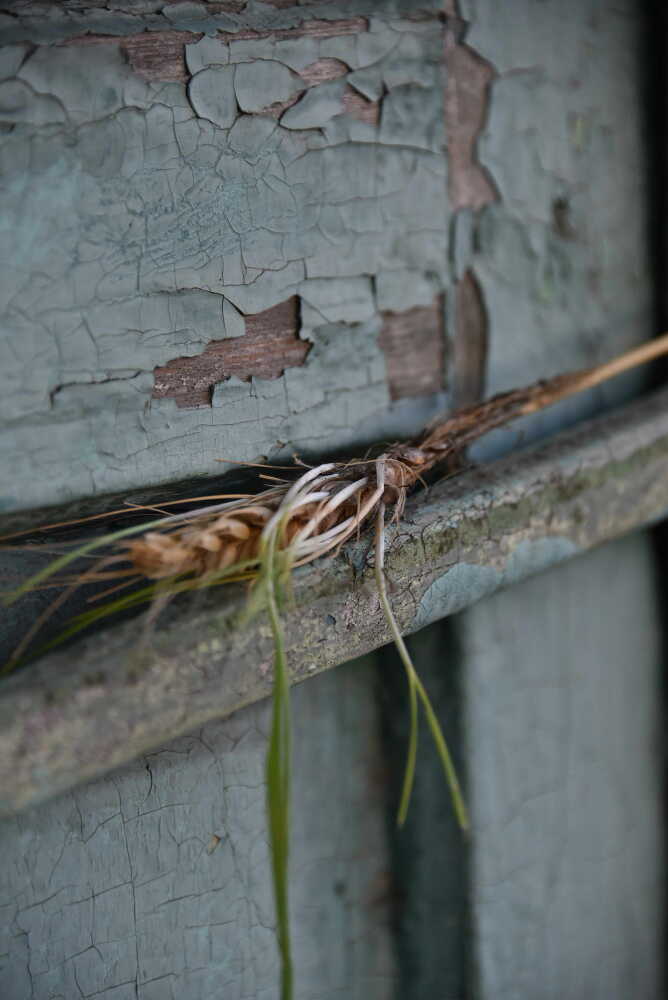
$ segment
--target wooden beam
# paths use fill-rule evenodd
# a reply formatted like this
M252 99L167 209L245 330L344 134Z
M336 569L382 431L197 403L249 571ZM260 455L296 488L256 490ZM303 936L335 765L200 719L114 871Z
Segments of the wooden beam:
M668 389L607 416L574 428L541 445L442 482L412 498L401 523L387 528L387 570L395 612L403 631L409 633L470 604L486 594L612 538L663 518L668 510ZM272 643L265 620L239 624L245 594L214 589L204 600L171 610L148 643L141 643L137 620L120 623L50 655L4 682L0 691L0 811L5 815L125 763L147 749L268 695L272 678ZM382 645L389 640L367 561L369 539L362 539L339 557L304 568L296 574L293 606L284 615L291 673L296 682Z

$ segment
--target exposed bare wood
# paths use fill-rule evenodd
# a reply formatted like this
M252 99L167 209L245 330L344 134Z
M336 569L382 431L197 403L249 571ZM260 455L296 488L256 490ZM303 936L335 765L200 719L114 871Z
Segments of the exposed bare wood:
M165 30L138 33L134 35L119 37L91 34L80 36L67 41L66 45L117 45L126 56L134 71L146 80L185 82L189 77L184 56L184 45L196 42L202 37L201 33Z
M345 63L338 59L332 58L322 58L310 64L300 71L300 75L310 87L325 82L339 78L346 75L349 71L349 67Z
M432 306L416 307L404 312L383 312L383 327L379 343L385 355L390 396L394 400L406 397L415 397L437 392L443 388L445 372L445 349L442 300L437 296Z
M371 125L377 125L380 119L380 102L369 100L348 85L343 96L343 110L358 120Z
M488 347L488 319L480 287L471 269L468 269L457 283L455 291L455 335L452 347L453 393L453 405L458 408L476 403L483 397Z
M452 211L467 207L477 209L497 199L496 189L487 171L478 163L476 149L477 138L485 122L489 89L494 73L493 67L477 53L468 46L459 42L454 31L448 27L445 32L445 62L447 73L444 108L448 146L449 169L448 182Z
M247 381L253 377L271 379L279 377L287 367L295 367L303 365L310 348L309 342L300 339L298 334L299 324L298 298L294 296L284 302L263 312L245 317L246 331L243 337L212 341L199 356L178 358L155 370L155 385L153 394L154 398L175 398L178 407L211 406L211 391L214 385L233 376Z
M273 30L243 29L236 32L230 32L218 31L218 37L227 41L266 38L271 37L279 39L301 36L309 36L321 39L346 35L351 35L368 30L368 20L363 17L353 17L348 19L332 20L316 20L304 21L299 27Z

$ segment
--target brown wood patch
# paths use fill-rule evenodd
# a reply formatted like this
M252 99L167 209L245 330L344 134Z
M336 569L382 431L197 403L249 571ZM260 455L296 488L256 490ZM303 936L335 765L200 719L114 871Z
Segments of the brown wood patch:
M129 62L135 72L147 80L175 81L186 82L190 76L185 63L185 46L198 40L203 36L179 31L165 31L163 32L145 32L129 37L121 43L121 48L126 53Z
M122 37L91 34L77 37L66 41L66 45L95 45L110 44L117 45L125 55L132 69L141 77L149 81L186 82L190 76L186 67L184 46L195 42L202 38L202 33L172 30L148 31Z
M374 126L378 125L380 116L380 101L370 101L351 87L349 85L343 95L343 110L359 121L365 122Z
M305 21L296 28L257 30L259 29L242 29L236 32L230 32L218 31L218 37L226 41L266 38L286 39L303 36L309 36L322 39L327 38L360 33L368 30L368 20L363 17L354 17L335 21L315 20Z
M433 394L442 390L445 384L445 340L442 297L438 296L431 306L413 308L403 312L382 312L383 326L379 339L379 344L385 356L389 393L392 400Z
M252 377L264 379L277 379L286 368L302 366L311 347L310 342L299 339L299 299L295 296L258 314L245 316L246 333L242 337L211 341L199 356L175 358L164 366L154 368L154 398L174 398L179 408L210 406L213 386L233 376L248 382Z
M299 74L309 87L317 85L321 83L333 80L345 75L349 72L349 66L341 60L333 58L322 58L310 64L302 69Z
M477 209L498 199L498 195L494 184L487 171L478 163L476 147L478 137L485 123L490 84L494 74L493 67L469 47L458 42L454 30L448 29L445 33L445 63L447 71L447 82L445 90L445 117L448 146L448 183L451 206L454 212L466 207Z
M190 77L185 60L184 46L199 41L203 36L202 32L171 30L139 31L135 34L123 36L88 34L69 39L63 44L72 45L117 44L125 54L133 70L146 80L187 82ZM294 28L267 30L243 29L237 32L217 31L217 37L226 42L241 40L270 38L285 39L306 36L325 38L354 34L369 30L366 18L356 17L334 21L314 20L305 22ZM318 67L325 73L332 73L332 66L340 61L333 59L325 59L314 63L331 65ZM212 13L229 8L223 4L211 4ZM332 79L341 73L335 73L322 79ZM287 104L279 109L278 114L291 105Z
M380 114L380 103L376 101L370 101L350 86L346 86L341 103L341 112L349 114L357 120L374 125L378 125ZM340 78L349 71L349 67L339 59L324 58L313 63L301 70L299 74L304 81L307 89L313 86ZM299 101L303 95L304 91L300 91L287 100L270 105L256 113L273 116L279 118L290 107Z
M455 331L452 356L453 386L453 405L458 408L476 404L483 398L488 350L488 318L480 286L472 271L469 268L458 282L455 293Z

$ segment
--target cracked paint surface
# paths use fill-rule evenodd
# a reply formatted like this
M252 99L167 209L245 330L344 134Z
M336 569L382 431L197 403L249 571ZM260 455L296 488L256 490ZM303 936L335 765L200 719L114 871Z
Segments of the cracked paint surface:
M661 763L655 751L661 723L657 686L662 670L661 633L649 535L633 534L492 596L467 611L457 636L467 668L464 675L466 725L476 738L470 741L469 776L474 827L471 901L479 995L501 1000L519 997L592 997L598 1000L626 1000L627 996L662 997L664 848Z
M461 14L468 24L465 43L494 67L486 120L477 144L478 156L493 179L500 200L484 207L473 219L464 217L453 248L460 274L472 265L490 322L486 389L489 394L567 369L594 364L654 335L645 185L647 150L642 131L644 97L638 82L642 73L643 15L637 5L628 2L608 6L592 2L545 3L538 18L530 0L514 3L512 31L508 31L501 7L483 0L462 0ZM492 435L472 452L480 460L585 418L638 392L645 383L643 372L639 371ZM555 226L555 203L569 227Z
M4 1000L47 1000L99 996L114 1000L273 1000L278 972L265 824L264 758L269 721L268 704L245 709L225 722L211 724L136 761L133 765L0 825L3 862L0 880L0 992ZM360 664L319 678L295 691L296 740L292 893L298 998L391 1000L394 980L389 931L388 860L382 811L375 807L382 799L376 711L367 669Z
M318 19L305 8L264 10L250 29L235 13L218 12L214 35L191 5L175 4L162 12L187 39L183 79L157 80L155 72L138 73L137 36L122 16L115 30L126 48L107 38L93 17L87 33L74 31L75 11L51 12L52 37L68 44L41 45L8 59L8 78L0 84L0 120L6 125L0 156L5 185L3 302L1 463L13 473L2 504L6 510L221 470L213 462L220 453L248 460L289 447L314 452L414 430L444 402L444 352L432 354L442 366L427 394L420 384L403 409L394 407L380 338L382 301L391 283L405 291L397 307L403 312L423 304L425 282L439 296L448 284L446 176L442 104L442 24L435 16L401 18L398 4L376 5L376 15L348 6L318 5ZM202 392L193 408L157 383L173 361L231 351L230 336L294 296L300 297L303 374L278 364L278 386L265 387L263 370L233 368L210 380L213 406L204 413ZM240 429L234 425L241 390L228 377L250 379L243 408L258 414ZM31 39L48 40L26 13L23 23ZM147 10L145 25L158 27Z
M412 3L351 1L297 7L142 3L108 3L94 10L15 3L13 17L4 16L0 90L2 198L2 340L0 344L0 461L5 511L220 472L219 455L249 460L292 450L313 454L412 433L447 403L443 389L421 396L394 391L381 336L383 314L425 307L443 294L456 392L470 366L475 384L492 392L608 356L651 333L644 208L639 190L643 151L634 63L640 16L630 3L604 18L594 3L545 4L536 20L530 4L519 3L508 39L501 14L487 0L427 8L419 18ZM153 399L153 372L180 358L197 357L241 328L245 320L297 295L301 301L300 337L309 349L303 373L289 368L272 386L211 381L211 407L178 407L175 398ZM643 375L633 375L524 422L522 432L535 437L631 393ZM475 454L483 458L517 442L515 430L494 434ZM241 404L248 421L238 428L229 419Z
M287 445L325 450L414 430L445 396L395 399L383 344L383 317L431 307L443 295L456 379L496 391L606 356L652 334L646 249L637 4L574 0L514 0L511 28L505 6L490 0L453 0L444 72L444 22L412 20L414 3L260 4L219 4L141 0L83 11L72 5L13 3L15 17L1 16L0 84L5 280L2 365L4 504L13 508L210 471L215 456L255 457ZM655 946L661 861L655 747L655 624L649 552L633 537L480 603L457 620L464 671L470 799L476 826L471 883L478 986L486 997L536 993L535 968L544 994L624 999L634 991L657 996ZM276 973L263 816L262 761L266 720L260 707L171 744L115 774L2 824L2 997L106 996L111 1000L275 996ZM318 732L301 744L294 877L302 998L345 996L385 1000L396 988L387 927L386 850L369 776L377 758L369 680L346 690L345 669L310 681L295 692L297 724L317 718ZM244 337L248 320L298 295L307 362L276 378L232 376L209 387L211 407L179 408L174 398L153 400L154 370ZM458 593L482 596L500 577L494 568L484 576L472 558L437 579L419 609L425 620L452 607ZM526 436L537 436L634 391L638 375L525 423ZM501 512L471 535L477 550L492 550L504 527ZM485 445L487 455L517 442L513 430ZM524 551L539 568L553 542ZM350 622L366 606L350 592Z
M162 368L155 368L153 398L174 398L179 406L210 406L212 389L216 384L235 376L247 382L254 378L272 379L281 376L287 367L298 367L304 364L311 345L298 337L299 317L298 297L294 296L285 302L260 313L243 318L235 310L225 329L237 323L240 329L232 329L230 339L210 341L201 356L175 359Z

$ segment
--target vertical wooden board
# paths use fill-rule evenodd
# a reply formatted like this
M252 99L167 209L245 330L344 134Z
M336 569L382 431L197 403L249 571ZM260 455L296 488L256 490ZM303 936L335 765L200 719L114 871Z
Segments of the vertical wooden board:
M660 958L663 906L663 827L661 810L662 768L658 752L660 629L649 536L640 535L626 538L484 600L456 619L462 652L469 794L473 818L471 885L478 994L484 1000L581 998L592 1000L653 1000L662 996Z
M609 0L513 0L509 5L487 0L462 0L459 7L469 26L464 39L470 59L456 61L453 68L466 79L475 80L482 60L494 69L487 90L486 116L474 152L493 184L497 195L474 214L460 202L452 224L455 268L460 282L468 267L475 277L489 324L486 389L489 394L563 370L592 364L656 333L648 229L649 144L646 130L647 104L645 90L647 16L642 4ZM635 372L488 436L477 449L477 458L489 456L568 425L639 391L644 383L644 372ZM465 379L480 340L478 312L470 320L462 307L454 333L458 371L452 376L455 385ZM465 358L468 340L473 358Z
M467 995L468 971L470 956L468 842L456 821L442 768L423 718L420 723L417 765L409 812L403 828L397 828L396 817L405 765L408 735L408 705L405 673L393 646L387 646L377 654L387 762L391 787L388 821L392 846L398 987L397 996L404 1000L460 1000ZM465 777L462 716L462 661L458 648L458 634L452 619L435 623L408 638L407 644L440 722L460 776Z
M0 995L6 1000L46 1000L53 997L106 996L115 1000L247 1000L275 1000L278 979L264 809L264 760L270 705L263 703L168 745L125 769L3 823L0 832L2 863ZM343 996L361 1000L390 1000L394 981L388 917L388 859L380 798L383 794L372 664L357 663L300 686L294 693L295 764L292 900L298 1000L329 1000Z

